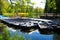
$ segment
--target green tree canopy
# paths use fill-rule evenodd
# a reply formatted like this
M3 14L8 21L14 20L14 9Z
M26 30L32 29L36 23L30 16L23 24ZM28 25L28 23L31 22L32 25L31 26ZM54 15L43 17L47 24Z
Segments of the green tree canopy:
M56 0L46 0L45 12L46 13L56 13L56 8L57 10L56 4Z

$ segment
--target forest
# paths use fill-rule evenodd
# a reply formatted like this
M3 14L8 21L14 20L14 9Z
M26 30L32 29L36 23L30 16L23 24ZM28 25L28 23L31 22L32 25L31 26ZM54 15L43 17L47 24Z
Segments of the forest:
M41 17L39 16L45 13L50 13L59 14L60 12L60 7L59 9L60 5L59 4L60 0L46 0L46 2L45 9L40 8L36 7L38 8L33 8L33 6L31 6L32 5L36 5L35 4L34 2L32 3L29 1L31 0L24 0L20 1L22 0L16 0L18 1L14 0L17 2L13 3L15 2L11 2L13 1L11 0L10 1L9 3L8 0L0 0L0 14L2 14L6 16L12 16L10 15L15 16L16 16L16 13L19 13L19 16L33 17ZM30 4L31 4L31 5L28 5ZM21 14L22 14L22 15L21 16ZM30 16L30 15L31 15L32 16Z

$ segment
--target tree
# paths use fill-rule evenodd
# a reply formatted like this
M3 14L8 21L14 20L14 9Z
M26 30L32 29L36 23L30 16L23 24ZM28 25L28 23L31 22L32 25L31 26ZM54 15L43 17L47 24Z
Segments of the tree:
M46 13L56 13L56 8L57 10L56 4L56 0L46 0L45 12Z
M38 16L39 18L41 14L42 15L44 13L44 9L40 8L39 9L38 7L34 9L35 14L36 12L36 18Z
M56 8L57 13L60 13L60 0L56 0L56 4L57 10Z
M0 14L7 13L7 12L11 12L9 11L11 6L9 3L10 3L4 0L2 0L0 1ZM11 11L12 11L12 10Z
M4 0L0 0L0 16L3 12L4 4Z

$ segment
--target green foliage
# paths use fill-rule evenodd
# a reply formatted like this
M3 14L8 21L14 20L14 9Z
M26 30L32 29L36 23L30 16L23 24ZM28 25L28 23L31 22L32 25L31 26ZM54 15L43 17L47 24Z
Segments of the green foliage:
M23 37L23 33L22 35L17 35L17 33L13 34L15 35L13 36L10 35L10 31L6 28L6 26L0 23L0 27L1 25L0 30L0 40L25 40L24 35ZM2 30L2 31L1 32L1 30Z
M3 12L4 4L4 0L0 0L0 14L4 13Z
M12 40L25 40L24 35L23 37L23 33L22 35L17 35L15 31L14 37L13 35Z
M51 8L56 9L56 1L55 0L49 1L51 0L47 0L48 6L47 4L48 8Z
M40 8L36 8L35 11L35 13L44 13L44 9Z
M3 16L11 17L15 17L17 15L14 13L3 13Z
M17 1L17 0L15 0L16 1L16 3L12 3L12 1L10 1L11 2L11 4L10 3L4 0L2 0L0 3L2 3L0 5L1 6L1 10L0 13L3 13L3 15L8 16L8 17L11 17L11 16L16 16L16 12L18 12L18 13L28 13L28 14L25 14L26 17L34 17L35 16L35 14L40 15L45 11L42 8L35 8L34 10L33 6L30 6L29 4L34 5L35 3L30 3L30 0L22 0L22 1L20 1L19 0ZM4 6L3 8L2 6ZM3 4L5 4L3 5ZM36 13L34 14L34 13ZM13 4L14 4L14 5ZM7 14L6 13L7 13Z
M56 8L57 10L56 4L56 0L46 0L46 3L45 12L50 13L56 13Z
M38 18L40 18L40 16L44 13L44 9L40 8L37 8L33 11L35 12L35 16Z

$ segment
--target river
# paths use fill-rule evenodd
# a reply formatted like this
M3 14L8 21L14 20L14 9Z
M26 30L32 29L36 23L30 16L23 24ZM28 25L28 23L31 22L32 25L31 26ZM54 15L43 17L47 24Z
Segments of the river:
M16 30L10 29L10 35L13 36L16 31L17 35L21 35L24 34L24 37L27 39L31 38L29 39L34 40L53 40L54 35L52 34L47 35L49 34L39 34L41 33L37 30L35 30L33 31L28 33L24 32L19 31L21 30Z
M21 35L24 34L24 36L26 39L27 40L30 38L32 40L60 40L60 34L54 34L56 33L52 34L42 34L37 30L35 30L29 33L23 32L19 30L15 30L11 28L9 28L10 32L10 35L13 36L14 36L15 31L17 34L17 35ZM5 17L0 15L0 18L7 18L9 17ZM58 22L60 25L60 20ZM55 21L56 23L56 20ZM58 31L57 30L57 32L58 32Z

